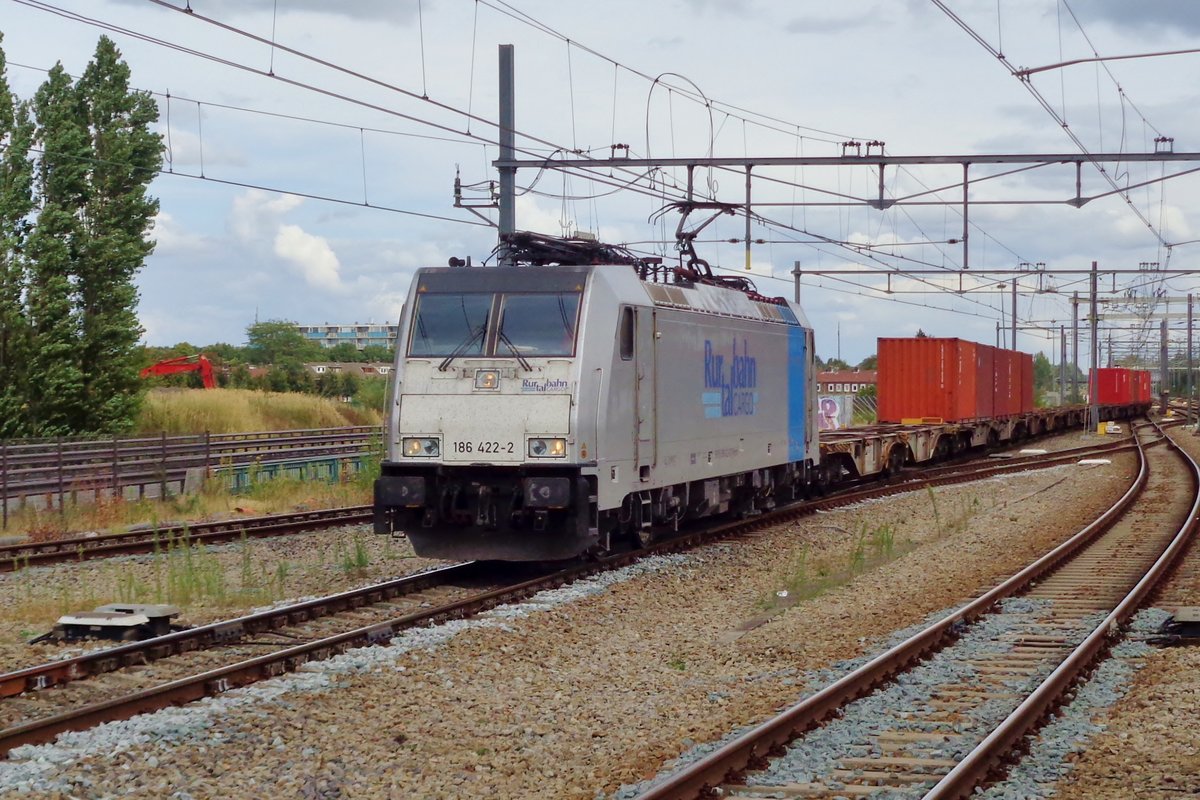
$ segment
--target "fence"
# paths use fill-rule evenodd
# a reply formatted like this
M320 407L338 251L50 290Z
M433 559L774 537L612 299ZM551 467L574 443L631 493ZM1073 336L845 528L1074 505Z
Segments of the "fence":
M231 488L238 489L251 474L266 477L284 474L317 475L323 468L327 475L340 476L347 469L358 469L364 458L376 451L382 440L380 428L371 426L245 433L146 437L115 437L107 439L0 440L0 525L6 528L10 510L32 504L64 510L66 503L80 498L125 497L132 491L138 499L151 495L166 497L172 491L187 492L214 471L231 474ZM305 468L305 464L333 464L337 466Z

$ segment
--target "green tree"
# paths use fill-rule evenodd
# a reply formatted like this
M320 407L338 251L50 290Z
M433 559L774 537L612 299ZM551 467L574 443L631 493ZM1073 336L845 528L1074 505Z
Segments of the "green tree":
M395 357L395 353L393 349L378 345L367 345L361 352L361 360L365 362L377 362L392 363Z
M324 349L322 354L325 360L332 362L346 363L350 363L362 361L362 354L352 342L339 342L330 348Z
M1038 352L1033 359L1035 403L1040 406L1044 404L1044 394L1055 389L1057 384L1057 372L1049 360L1042 352Z
M833 372L838 371L850 371L851 367L847 362L835 357L827 360L824 365L824 370Z
M877 370L878 358L876 354L873 354L863 359L857 366L856 369L861 370Z
M27 395L27 370L31 348L30 325L25 308L26 272L25 244L28 231L28 217L33 207L32 182L32 163L29 156L34 130L27 103L18 103L7 84L5 56L0 50L0 144L4 152L0 164L0 439L28 434Z
M270 320L255 323L247 327L247 346L244 351L250 362L261 365L278 364L288 359L300 362L307 361L320 360L321 346L305 338L294 322L283 320Z
M83 378L84 413L90 427L109 433L127 429L133 424L142 395L134 357L142 331L136 315L138 296L133 279L155 247L147 235L160 204L146 191L159 166L163 147L161 136L150 128L158 119L157 105L149 93L129 90L130 71L113 41L101 36L94 55L76 86L91 145L90 178L82 213L85 232L77 265L77 289L81 328L80 364Z
M79 338L71 279L77 274L80 249L85 232L79 218L87 196L87 171L90 155L87 132L73 86L60 63L55 65L33 98L37 122L36 138L43 154L37 170L37 187L43 206L28 240L27 253L31 263L27 302L34 339L30 355L27 399L33 432L42 435L64 434L91 429L83 414L83 375L78 362Z

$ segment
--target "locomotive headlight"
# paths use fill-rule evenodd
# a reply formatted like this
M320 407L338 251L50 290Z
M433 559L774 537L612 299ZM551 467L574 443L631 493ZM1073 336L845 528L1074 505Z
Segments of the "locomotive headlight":
M552 457L557 458L566 456L566 440L563 438L535 438L528 441L528 452L531 457Z
M491 390L497 389L499 385L499 370L493 369L480 369L475 372L474 389Z
M405 437L402 441L402 449L405 456L410 457L435 457L440 455L440 443L437 438Z

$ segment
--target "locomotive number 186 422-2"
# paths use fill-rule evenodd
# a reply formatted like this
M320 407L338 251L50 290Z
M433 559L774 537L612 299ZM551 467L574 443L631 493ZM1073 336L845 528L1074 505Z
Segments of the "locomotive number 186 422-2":
M511 454L515 452L515 442L483 441L457 441L452 444L453 452L461 454L467 453L490 454Z

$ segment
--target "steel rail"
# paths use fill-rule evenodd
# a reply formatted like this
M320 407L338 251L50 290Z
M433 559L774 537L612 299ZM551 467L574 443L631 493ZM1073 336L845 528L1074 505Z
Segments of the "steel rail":
M185 534L191 543L210 543L239 538L243 533L250 538L301 532L329 525L369 522L371 518L371 506L356 506L346 508L206 523L172 525L153 531L136 531L93 537L75 537L35 543L20 543L0 546L0 572L55 563L149 552L164 547L172 536L178 542ZM969 462L965 464L933 467L916 474L901 473L889 487L876 486L869 490L861 490L863 499L919 489L928 486L982 479L1002 474L1047 467L1070 462L1088 453L1108 453L1132 449L1134 445L1127 440L1011 459ZM850 496L843 491L829 497L840 499ZM824 500L819 500L813 509L824 508Z
M15 747L49 742L62 732L83 730L102 723L126 719L138 714L187 703L295 670L309 661L325 659L357 647L384 644L402 631L472 616L505 603L523 599L545 589L560 586L591 574L613 568L640 558L645 551L612 557L599 562L573 566L550 575L536 578L446 604L355 629L136 692L16 726L0 731L0 756L5 756Z
M480 562L467 562L430 570L368 586L214 623L174 632L142 641L129 643L0 674L0 698L14 697L29 691L41 690L136 664L142 664L179 654L234 643L244 637L379 603L457 581L480 577Z
M19 745L46 743L62 732L85 729L93 725L200 699L296 669L306 661L329 657L354 647L383 643L404 629L466 617L505 603L523 599L539 591L633 563L649 555L684 550L716 540L750 533L821 509L851 504L867 498L918 490L930 485L942 485L978 479L980 470L957 476L944 476L927 482L876 486L871 489L840 494L813 501L792 504L755 518L722 522L713 527L692 531L641 550L610 556L591 563L575 565L561 571L442 606L360 628L135 693L0 731L0 757ZM1001 464L982 471L989 474L1028 469L1028 465ZM96 654L112 657L116 648ZM151 647L157 640L148 640Z
M1117 605L1050 675L996 728L925 795L926 800L944 800L967 797L1000 766L1018 742L1039 726L1051 709L1061 703L1064 695L1121 634L1121 627L1158 586L1193 540L1200 522L1200 467L1193 458L1168 437L1169 446L1187 463L1194 499L1188 516L1168 545L1143 576Z
M75 537L44 542L20 543L0 546L0 573L53 563L85 560L166 550L172 544L210 544L242 538L257 538L297 533L344 524L359 524L372 520L371 506L352 506L348 507L188 524L177 524L149 530L140 530L94 537Z
M1123 495L1099 517L1069 539L987 592L776 716L679 771L638 796L638 800L671 800L699 798L737 774L763 761L771 750L783 747L806 731L817 726L848 703L868 693L913 663L922 659L954 638L960 626L980 617L1003 599L1013 595L1059 566L1113 525L1141 493L1148 479L1148 464L1140 442L1135 444L1139 457L1138 474Z

